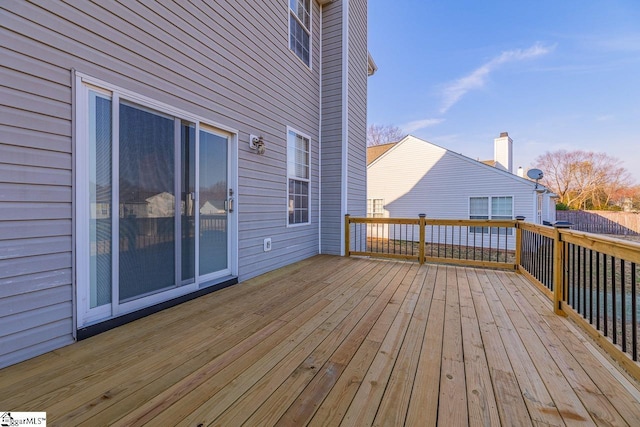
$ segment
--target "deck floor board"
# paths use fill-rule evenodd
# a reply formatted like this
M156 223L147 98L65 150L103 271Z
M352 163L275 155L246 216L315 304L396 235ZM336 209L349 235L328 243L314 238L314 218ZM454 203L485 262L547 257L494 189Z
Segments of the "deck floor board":
M553 314L551 302L520 274L467 267L317 256L191 301L61 349L0 370L0 409L18 411L46 411L49 425L160 425L282 425L420 426L451 425L640 425L639 385L622 374L570 320Z

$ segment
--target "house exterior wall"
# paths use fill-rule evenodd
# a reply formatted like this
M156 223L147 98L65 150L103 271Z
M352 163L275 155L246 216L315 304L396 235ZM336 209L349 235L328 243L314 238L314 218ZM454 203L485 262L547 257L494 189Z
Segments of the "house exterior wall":
M344 217L346 213L363 216L366 212L366 114L367 74L362 72L368 68L367 33L367 0L339 0L325 5L323 22L322 115L322 196L321 200L322 220L321 253L330 254L342 254L344 250L343 245L343 234ZM348 19L348 25L339 25L341 19Z
M328 110L322 135L333 136L332 116L340 114L341 98L331 91L331 79L342 79L332 67L334 58L340 58L344 49L339 38L343 22L341 0L322 7L312 0L311 67L307 67L289 48L289 13L287 1L247 2L217 1L214 7L207 1L147 3L35 2L7 2L0 5L0 36L3 40L0 57L0 319L0 367L68 344L74 341L74 138L74 75L75 71L239 131L236 206L238 214L238 273L240 281L319 253L320 236L321 104ZM311 137L311 220L309 225L287 227L287 125ZM325 46L327 96L321 94L321 23L337 44ZM267 151L261 157L247 147L250 133L265 137ZM322 159L323 167L340 170L342 158L334 156L328 148ZM263 252L263 238L272 238L272 251ZM328 239L340 239L339 229L322 234ZM332 191L330 198L340 198L341 186Z
M469 197L512 196L514 204L513 217L521 215L534 223L535 213L533 184L513 175L509 174L416 138L409 136L368 166L368 174L367 199L383 199L385 217L416 217L423 212L428 218L449 219L469 219Z
M349 28L365 29L360 32L351 31L348 42L349 46L348 103L348 171L348 187L346 213L356 216L364 216L366 212L366 180L367 176L366 161L367 96L367 73L363 73L368 67L367 35L366 31L367 25L367 2L350 0L350 5L348 13L350 21Z
M321 219L322 223L321 252L328 254L336 254L340 252L341 236L339 232L341 224L343 168L342 169L343 131L343 41L344 35L342 30L343 10L345 6L341 0L323 6L322 35L323 56L322 67L322 98L321 151L322 155L321 174L322 178L321 191Z

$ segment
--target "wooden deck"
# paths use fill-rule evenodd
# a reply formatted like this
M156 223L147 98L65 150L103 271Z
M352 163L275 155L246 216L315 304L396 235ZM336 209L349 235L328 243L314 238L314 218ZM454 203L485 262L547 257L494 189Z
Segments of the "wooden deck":
M319 256L192 301L72 345L0 371L0 411L46 411L49 425L190 425L280 425L285 426L322 425L455 426L460 425L515 426L538 425L640 425L640 393L636 384L619 371L566 319L553 314L550 302L521 276L514 273L437 265Z

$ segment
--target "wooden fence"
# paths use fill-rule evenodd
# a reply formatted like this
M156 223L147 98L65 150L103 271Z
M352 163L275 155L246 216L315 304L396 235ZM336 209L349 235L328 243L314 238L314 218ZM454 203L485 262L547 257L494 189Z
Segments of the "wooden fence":
M591 211L569 210L567 211L557 211L556 216L557 220L571 222L573 230L582 231L597 234L603 234L633 236L640 236L640 213L628 212L602 211Z

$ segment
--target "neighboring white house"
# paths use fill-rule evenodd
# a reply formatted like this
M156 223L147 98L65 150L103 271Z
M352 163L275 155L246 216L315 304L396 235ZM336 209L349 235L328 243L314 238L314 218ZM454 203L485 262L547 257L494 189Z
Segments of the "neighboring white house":
M555 208L554 195L541 185L512 173L512 139L504 132L495 142L495 167L409 135L397 143L368 148L367 214L372 217L413 218L423 213L429 218L448 219L511 219L521 215L532 223L555 222Z
M0 290L0 367L38 355L161 309L321 253L338 255L344 252L344 214L366 214L366 117L367 77L377 69L367 50L367 0L174 1L150 2L106 1L4 1L0 3Z

